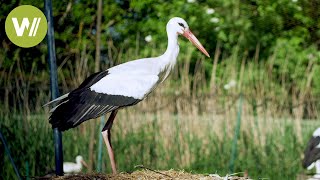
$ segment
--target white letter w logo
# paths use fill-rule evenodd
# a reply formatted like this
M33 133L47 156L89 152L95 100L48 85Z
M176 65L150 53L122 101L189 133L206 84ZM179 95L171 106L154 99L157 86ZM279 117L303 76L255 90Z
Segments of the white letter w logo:
M12 21L14 25L14 27L16 31L17 36L23 36L23 34L25 29L29 29L29 24L30 26L29 19L27 18L23 18L21 25L19 25L17 18L12 18ZM32 22L31 29L29 31L29 35L27 36L35 36L37 32L41 18L34 18Z

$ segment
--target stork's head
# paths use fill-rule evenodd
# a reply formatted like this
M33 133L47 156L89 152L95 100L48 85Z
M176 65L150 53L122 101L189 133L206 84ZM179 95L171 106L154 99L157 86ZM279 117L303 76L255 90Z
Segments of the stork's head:
M88 166L85 161L84 161L82 156L80 155L79 154L76 158L76 163L78 164L82 164L86 167L88 167Z
M167 24L167 31L175 32L176 33L180 35L182 35L187 38L191 42L203 53L208 57L210 57L208 53L199 41L193 34L190 30L188 25L186 21L183 19L179 17L173 17L175 18L171 18Z
M76 162L80 162L83 161L83 157L79 155L76 157Z

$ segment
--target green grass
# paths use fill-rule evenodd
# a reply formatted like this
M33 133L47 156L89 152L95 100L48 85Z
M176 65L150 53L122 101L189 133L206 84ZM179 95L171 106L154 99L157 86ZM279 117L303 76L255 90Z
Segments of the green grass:
M179 115L162 114L157 115L151 114L139 115L139 112L131 110L123 110L117 118L113 129L112 140L119 169L130 172L135 170L134 166L140 164L153 169L184 169L188 171L200 173L217 173L223 175L228 173L233 137L233 131L229 132L226 127L230 125L225 121L221 123L220 119L215 121L210 116L186 117ZM318 121L302 121L303 143L299 143L294 128L293 121L289 119L275 120L270 119L264 126L273 128L268 132L262 132L258 140L256 134L259 129L249 128L243 123L238 145L238 152L235 164L235 172L242 172L247 171L251 178L291 179L303 171L301 165L301 157L304 147L314 128L320 125ZM6 138L15 161L22 175L26 174L26 162L29 162L30 176L38 176L43 175L54 168L53 135L45 115L33 115L29 118L27 130L22 126L23 116L15 115L0 120L1 130ZM74 161L75 156L81 154L87 161L89 156L88 148L90 139L87 122L82 126L63 133L64 161ZM3 164L0 168L2 176L6 179L13 179L15 175L6 153L1 155ZM96 169L98 148L99 126L97 125L95 130L94 155L94 169ZM103 148L102 171L110 174L110 169L106 149Z

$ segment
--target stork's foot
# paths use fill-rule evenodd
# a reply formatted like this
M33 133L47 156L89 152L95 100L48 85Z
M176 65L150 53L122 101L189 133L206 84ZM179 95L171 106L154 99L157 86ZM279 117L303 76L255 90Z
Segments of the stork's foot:
M106 145L107 148L110 161L113 174L116 174L117 173L115 160L113 150L111 144L111 142L109 138L110 138L110 131L108 130L103 131L101 132L104 139L104 141Z

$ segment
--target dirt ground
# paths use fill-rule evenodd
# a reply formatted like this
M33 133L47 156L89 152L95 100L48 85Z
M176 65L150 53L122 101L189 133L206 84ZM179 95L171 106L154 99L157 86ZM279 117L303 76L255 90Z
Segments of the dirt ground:
M233 176L228 176L228 177L225 175L221 177L218 175L209 175L193 174L182 171L168 170L170 171L162 171L144 170L140 170L132 173L120 173L115 175L109 174L82 174L66 175L62 177L52 177L48 179L63 180L71 180L80 179L91 180L95 179L95 180L99 179L103 180L107 179L120 180L150 180L148 179L157 180L172 180L170 179L179 180L192 180L196 179L201 180L244 180L249 178Z

